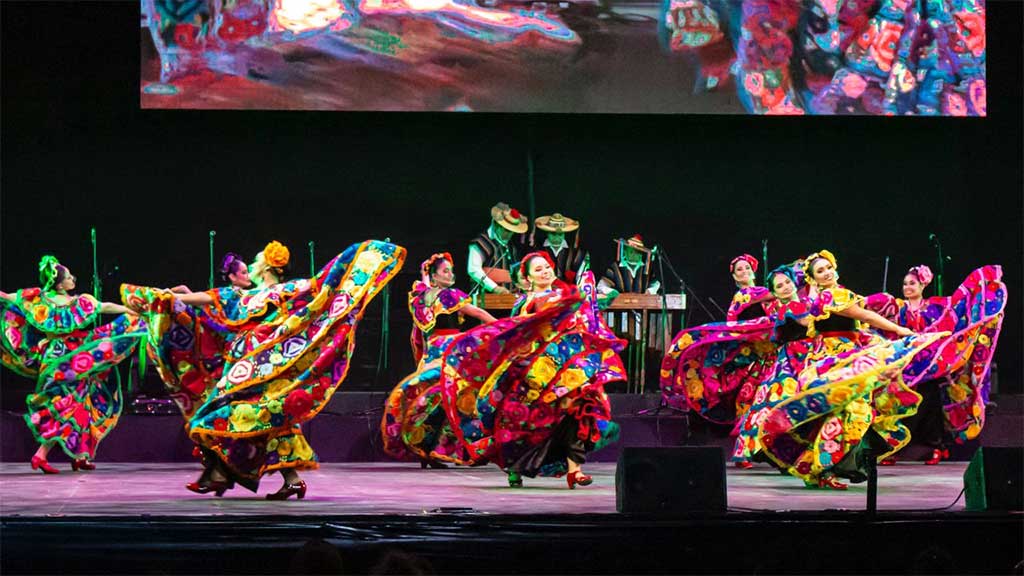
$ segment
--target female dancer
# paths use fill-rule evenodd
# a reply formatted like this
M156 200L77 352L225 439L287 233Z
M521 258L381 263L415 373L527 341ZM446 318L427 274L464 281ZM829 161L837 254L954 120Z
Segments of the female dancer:
M905 423L917 441L931 448L931 454L925 463L929 465L934 465L947 458L949 453L943 442L942 405L938 381L930 380L919 384L914 388L923 398L917 413L906 419ZM899 307L898 324L918 332L923 332L929 324L923 313L930 307L944 308L942 300L925 303L923 296L924 289L932 280L931 270L926 266L919 266L910 269L903 279L902 290L905 300ZM883 465L893 465L897 462L895 453L879 462Z
M111 370L130 355L135 346L146 336L145 325L125 307L109 302L98 303L90 294L70 295L76 285L76 277L53 256L46 255L39 264L41 288L22 289L13 294L0 292L0 348L3 364L18 374L36 379L36 390L27 397L28 409L24 419L40 446L31 459L32 470L40 469L47 474L60 473L47 462L48 451L56 444L71 458L73 470L93 470L95 466L92 461L99 443L117 423L123 404L119 379L108 381ZM101 313L123 314L108 324L94 328Z
M195 408L203 404L210 389L220 377L224 365L225 332L214 326L202 326L203 317L194 307L180 306L174 323L184 324L177 334L193 334L199 346L190 349L193 340L178 341L168 340L161 343L159 339L151 340L151 354L167 356L167 350L156 352L157 347L171 347L170 355L176 357L172 363L185 369L182 375L188 382L188 386L180 387L172 385L179 380L169 375L163 379L187 422ZM252 284L247 265L240 255L229 251L222 259L218 272L222 282L237 293L252 288ZM203 460L205 465L204 472L201 478L202 483L208 482L213 472L214 459L203 457L201 447L196 445L192 455ZM170 289L172 294L194 294L187 285L179 285ZM199 481L185 485L190 490L204 493ZM162 365L158 363L157 368L160 373ZM201 365L202 371L194 369ZM189 360L182 362L183 357Z
M124 285L121 293L128 306L160 319L154 340L170 347L175 339L190 339L210 328L224 335L224 365L218 374L208 374L187 355L173 366L158 348L154 357L169 388L182 388L182 373L196 372L200 380L217 377L212 388L203 383L194 387L209 390L201 405L189 406L187 428L191 439L201 445L212 469L189 489L221 495L236 482L255 492L262 474L280 469L287 480L278 492L268 495L268 499L285 499L294 494L303 497L307 488L295 470L317 468L316 457L299 427L322 410L347 373L357 324L367 304L400 268L406 251L400 247L375 240L352 246L329 262L313 279L279 282L290 257L286 248L275 241L268 245L251 268L258 288L241 293L230 288L194 294L172 294L168 291ZM189 330L181 324L173 324L181 316L170 311L192 305L200 321Z
M467 463L448 424L441 402L440 373L440 359L447 346L460 331L464 314L484 322L496 321L489 313L471 304L469 296L452 287L455 279L452 257L447 252L433 255L420 265L421 280L414 283L413 289L409 294L409 307L414 324L411 336L411 342L418 366L415 372L401 381L390 394L386 404L381 426L384 451L396 457L403 457L410 454L419 459L422 467L444 468L443 462Z
M764 317L771 304L772 295L767 289L754 285L758 261L753 256L743 254L730 261L730 271L738 288L727 311L727 322L710 323L685 329L678 333L667 350L661 366L660 378L663 397L668 405L683 409L692 409L710 421L723 424L735 424L747 412L758 384L771 372L775 357L775 348L770 341L772 322Z
M768 277L775 300L771 306L771 316L774 321L772 341L778 347L773 369L762 383L758 385L751 407L741 418L737 427L738 434L732 458L739 468L751 468L754 461L760 456L761 448L758 437L760 425L772 407L799 391L798 377L805 366L807 357L811 349L812 339L807 336L807 327L810 321L806 303L801 301L798 293L803 277L793 266L782 266L769 273Z
M591 295L589 302L583 302L582 327L558 326L559 335L550 340L541 355L531 359L523 378L508 382L503 388L505 397L497 418L496 431L497 451L509 477L509 486L521 487L523 476L533 478L539 475L559 474L565 468L568 487L589 486L594 480L583 473L582 465L587 461L587 453L609 441L607 429L611 427L611 407L604 392L604 384L611 379L620 379L623 372L622 360L615 354L624 347L600 321L595 309L593 276L586 276L584 282ZM512 314L522 317L539 314L573 298L580 299L580 290L555 278L555 263L547 252L531 252L519 262L519 276L529 282L529 291L517 301ZM540 425L550 426L548 435L538 434ZM527 416L516 411L521 405L532 413Z
M586 453L617 439L618 428L611 420L610 404L604 390L605 383L626 378L619 352L625 345L604 324L597 307L593 274L583 274L580 289L555 279L553 262L545 252L533 252L520 262L520 276L529 282L530 292L517 303L515 317L484 325L460 335L449 345L442 363L441 383L444 403L452 429L472 460L492 460L508 472L510 487L521 487L523 476L566 474L569 488L593 482L581 469Z
M730 272L737 287L737 291L734 295L727 312L726 321L739 321L756 319L761 316L767 315L772 298L772 294L768 289L756 285L757 259L748 254L743 254L733 259L730 263Z
M449 253L437 253L421 264L421 280L414 283L408 298L408 305L414 324L410 339L413 348L414 358L417 363L421 360L427 341L436 336L459 333L466 315L485 323L496 320L491 314L471 304L469 296L460 290L454 288L455 279L453 259Z
M948 450L943 443L943 411L945 415L945 426L959 443L976 437L984 426L985 404L990 374L990 364L1001 328L1007 290L1001 279L1002 272L1000 266L985 266L972 271L950 297L924 297L923 292L933 278L930 268L922 265L911 268L903 279L903 299L895 299L886 294L870 296L866 305L890 314L897 323L920 332L951 331L951 335L941 339L915 357L903 372L904 380L924 397L919 413L907 421L917 439L932 449L926 464L933 465L948 457ZM889 458L882 464L893 464L896 458Z
M901 371L914 355L942 335L914 335L911 331L859 306L862 298L839 285L835 257L827 250L810 255L804 262L804 272L814 300L811 306L808 333L815 340L799 379L800 392L776 404L762 421L760 441L765 453L781 467L804 480L807 486L844 490L848 486L837 479L840 475L856 482L867 479L863 470L866 447L879 451L882 458L903 446L909 439L909 433L899 421L913 413L921 399L902 380ZM860 330L860 322L904 337L899 340L888 341ZM863 444L869 429L874 433L870 447Z

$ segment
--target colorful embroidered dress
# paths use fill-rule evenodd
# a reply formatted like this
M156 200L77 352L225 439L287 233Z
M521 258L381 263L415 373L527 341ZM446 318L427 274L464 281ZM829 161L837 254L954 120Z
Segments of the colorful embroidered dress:
M828 85L817 91L810 103L811 110L818 114L861 113L893 115L916 114L922 115L983 116L987 114L986 91L986 22L985 0L883 0L864 5L877 5L877 10L852 9L846 1L842 9L831 12L825 9L826 29L812 37L822 39L838 33L839 42L819 42L827 53L841 58L842 63ZM826 7L834 3L818 0L817 4Z
M565 472L564 446L554 440L566 429L582 443L584 451L594 450L618 438L618 426L611 421L611 408L603 386L626 378L619 352L626 345L605 326L597 307L593 273L582 275L580 289L563 283L553 291L524 304L521 315L483 325L455 337L441 358L443 403L451 428L472 462L493 461L506 470L514 466L522 476L557 475Z
M771 293L767 288L760 286L741 287L734 295L726 313L726 321L737 321L750 320L769 315L771 311L772 301Z
M123 314L104 326L92 327L100 316L100 303L88 293L71 297L65 302L56 300L53 292L45 293L37 287L18 291L13 302L0 299L0 358L5 366L19 374L36 380L36 390L27 397L28 410L24 419L39 444L57 443L71 459L94 458L97 445L115 426L121 413L123 401L119 378L110 379L111 370L130 355L135 346L146 336L146 325L137 317Z
M385 407L381 428L384 452L398 458L414 456L420 459L465 464L470 463L461 445L451 430L442 402L440 382L441 360L448 346L459 333L458 311L469 302L469 296L456 289L444 289L439 291L435 300L429 306L424 299L430 286L418 280L409 296L409 306L414 322L412 338L414 349L420 341L422 350L416 371L401 381L390 394Z
M416 281L408 296L408 306L413 319L413 326L410 339L415 361L419 363L429 340L435 333L452 334L458 332L465 319L458 311L470 303L471 298L465 293L455 288L443 288L431 294L432 286L422 281Z
M768 294L764 287L743 288L735 294L727 314L730 321L706 324L682 330L672 341L662 362L660 376L662 395L668 405L681 409L692 409L705 418L716 423L733 424L747 412L758 384L771 373L776 354L776 347L771 343L772 319L763 315L770 303L757 301Z
M909 302L884 294L869 295L865 306L916 332L952 332L915 356L904 370L903 376L909 387L930 380L942 380L942 398L947 428L960 443L977 437L985 423L985 403L990 383L990 366L1002 325L1007 293L1000 266L990 265L972 271L951 296L925 298L918 308L912 308Z
M986 115L986 79L985 0L811 0L803 3L790 0L670 0L666 2L662 30L670 51L692 52L698 55L708 90L726 84L730 71L736 75L737 91L747 111L757 114L789 114Z
M149 332L147 351L171 398L179 408L187 424L198 407L202 405L222 375L228 346L235 336L245 329L254 327L261 316L260 309L247 314L239 303L260 291L226 287L204 292L214 299L214 304L208 307L190 306L181 302L169 290L122 284L121 289L122 300L126 306L146 318ZM280 296L286 286L296 287L295 283L285 283L275 295Z
M870 429L877 434L876 457L882 458L902 448L910 440L909 431L899 421L915 413L921 397L903 383L901 372L914 356L945 334L915 335L891 341L861 331L857 321L836 313L864 300L852 292L839 286L820 291L810 308L811 323L808 332L814 339L806 367L799 375L799 392L772 407L761 423L760 442L765 454L781 467L810 484L829 473L859 482L865 480L862 440Z
M280 468L316 469L317 459L299 427L324 408L347 373L357 324L369 302L399 270L405 258L405 248L378 241L368 241L352 246L331 261L312 279L291 281L252 291L225 289L211 292L216 302L197 313L201 333L208 328L223 334L225 365L219 370L202 372L203 355L181 356L177 366L168 365L169 355L155 354L154 361L162 365L161 373L170 389L181 389L184 377L195 369L205 381L200 403L186 413L188 435L208 453L223 461L236 481L255 492L261 475ZM123 298L127 306L166 318L161 290L123 285ZM168 341L189 323L187 318L176 314L175 323L161 319L152 334L173 348Z
M759 436L760 425L774 406L800 391L799 375L806 366L807 357L811 349L812 339L807 336L807 329L799 321L809 316L806 303L796 300L785 304L776 301L772 311L774 323L772 340L777 346L776 358L771 371L765 380L758 385L750 408L741 418L737 426L737 438L732 457L732 461L747 462L755 459L761 451Z

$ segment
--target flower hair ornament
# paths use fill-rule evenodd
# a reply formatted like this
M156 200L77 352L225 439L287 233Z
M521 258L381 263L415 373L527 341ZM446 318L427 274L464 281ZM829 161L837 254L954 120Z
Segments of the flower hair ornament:
M226 276L232 273L235 263L237 262L247 265L237 253L229 252L223 257L220 268L220 273Z
M542 258L554 269L557 267L548 253L544 251L536 251L528 254L521 260L519 270L519 278L528 279L528 272L527 268L531 260L538 257ZM531 286L533 284L531 280Z
M443 253L436 253L421 263L420 267L421 279L425 284L430 284L430 271L433 265L440 260L444 260L454 267L454 262L450 253L445 252Z
M753 272L756 273L758 269L759 262L756 258L749 254L742 254L730 260L729 269L731 274L734 270L735 266L738 262L743 261L747 262L750 266Z
M915 276L922 285L926 286L930 284L934 277L930 268L926 265L919 265L909 268L908 274Z
M283 268L289 263L290 253L287 247L275 240L267 244L263 251L264 260L269 267L276 268Z
M49 291L53 286L59 274L59 269L60 264L56 257L49 255L44 255L39 263L39 276L43 291Z
M839 276L837 268L837 261L834 255L829 250L822 250L811 254L805 258L802 265L805 282L810 285L816 285L813 275L813 263L819 259L823 259L831 263L835 271L835 279L838 283Z

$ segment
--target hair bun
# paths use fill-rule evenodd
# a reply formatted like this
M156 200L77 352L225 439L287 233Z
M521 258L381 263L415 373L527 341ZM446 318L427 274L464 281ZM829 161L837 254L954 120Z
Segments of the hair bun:
M40 275L39 277L44 290L48 290L55 282L58 276L58 270L59 262L56 257L49 255L44 255L40 261L38 266Z

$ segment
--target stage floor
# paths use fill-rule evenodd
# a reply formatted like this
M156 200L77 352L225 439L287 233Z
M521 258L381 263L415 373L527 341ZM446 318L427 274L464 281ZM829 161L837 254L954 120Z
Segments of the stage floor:
M269 502L262 497L281 486L280 474L266 477L257 496L239 486L222 497L189 493L183 486L199 474L198 464L166 463L98 463L95 471L73 473L61 464L61 474L45 476L30 469L28 462L0 462L0 515L4 517L119 516L126 517L152 516L269 515L319 516L338 515L416 515L462 508L464 513L495 514L615 514L615 463L593 463L584 468L596 479L592 486L568 490L564 479L548 478L526 479L524 489L508 489L504 475L496 466L423 470L415 463L366 463L324 464L319 470L302 473L310 489L303 501ZM806 489L798 479L782 475L763 464L751 470L727 469L728 505L731 511L864 510L867 483L853 485L845 492ZM967 462L946 462L934 467L912 462L879 468L878 509L892 511L963 510L962 479Z

